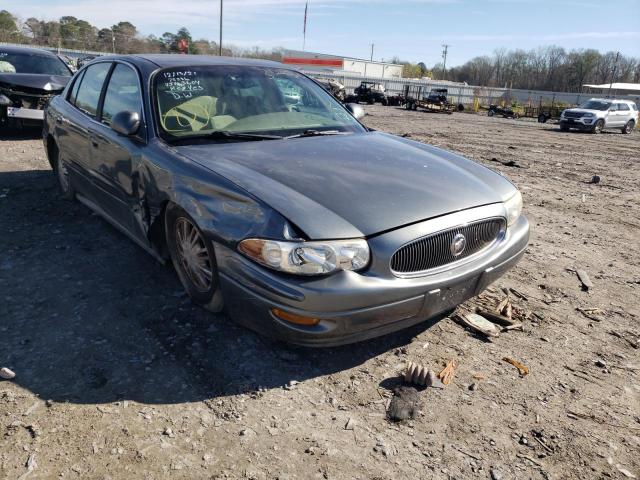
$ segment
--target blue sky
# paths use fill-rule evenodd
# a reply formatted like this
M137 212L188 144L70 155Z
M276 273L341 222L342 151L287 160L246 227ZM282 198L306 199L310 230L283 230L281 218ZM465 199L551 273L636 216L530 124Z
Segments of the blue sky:
M441 60L441 44L450 43L448 65L458 65L476 55L489 54L498 47L530 49L543 45L557 44L566 48L596 48L602 51L617 50L626 55L640 57L640 0L414 0L404 1L382 0L310 0L307 33L307 50L358 57L369 57L371 43L375 44L374 59L388 59L395 55L411 61L423 61L430 66ZM107 27L121 20L130 20L144 34L160 34L186 26L196 38L218 39L219 0L0 0L0 9L6 9L23 18L33 16L50 20L68 14L85 19L100 27ZM256 45L266 48L277 46L298 49L302 48L302 28L305 0L225 0L224 41L245 47Z

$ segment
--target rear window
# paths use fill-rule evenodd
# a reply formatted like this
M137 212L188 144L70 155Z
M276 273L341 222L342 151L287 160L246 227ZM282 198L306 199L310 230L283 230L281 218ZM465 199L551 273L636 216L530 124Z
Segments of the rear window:
M617 105L620 111L629 111L630 109L629 105L625 103L621 103Z
M80 85L83 77L86 71L82 71L75 80L68 98L69 102L75 105L78 91Z
M65 76L71 76L72 72L60 58L53 56L38 54L8 52L0 50L0 73L38 74L43 74Z
M111 63L98 63L88 67L80 83L75 100L75 106L85 113L93 117L96 117L100 97L105 78L111 66Z

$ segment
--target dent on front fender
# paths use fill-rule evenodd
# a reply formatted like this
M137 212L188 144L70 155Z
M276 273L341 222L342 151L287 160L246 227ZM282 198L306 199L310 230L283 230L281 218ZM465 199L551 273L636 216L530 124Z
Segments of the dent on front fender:
M187 179L181 178L176 180L174 202L186 211L198 224L207 237L214 241L230 245L249 237L282 238L286 221L281 215L274 210L249 196L228 188L223 185L215 185L194 183Z
M165 206L170 202L185 210L193 219L208 239L235 248L236 243L247 237L282 238L287 220L277 212L223 177L208 171L204 171L199 166L186 163L174 162L170 165L164 162L152 162L142 158L138 171L139 184L137 193L141 204L143 229L148 232L161 216Z

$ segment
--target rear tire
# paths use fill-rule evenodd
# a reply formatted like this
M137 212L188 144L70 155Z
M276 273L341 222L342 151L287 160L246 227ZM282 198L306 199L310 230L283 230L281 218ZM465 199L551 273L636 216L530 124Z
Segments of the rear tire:
M495 113L493 110L489 110L487 113L488 118L489 117L493 117Z
M63 199L70 201L75 198L75 190L72 184L68 168L61 155L57 146L52 146L52 158L53 170L56 177L60 193Z
M546 123L548 119L546 115L544 114L540 114L538 117L538 123Z
M627 123L621 130L623 134L630 134L633 130L635 128L635 124L634 120L629 120Z
M600 134L602 131L604 127L604 120L602 119L598 119L600 120L597 120L592 130L591 129L591 133L596 134Z
M171 204L167 209L165 216L165 229L166 241L174 268L186 292L195 303L212 312L217 313L223 309L224 305L222 293L219 287L218 271L213 246L204 236L194 220L181 208Z

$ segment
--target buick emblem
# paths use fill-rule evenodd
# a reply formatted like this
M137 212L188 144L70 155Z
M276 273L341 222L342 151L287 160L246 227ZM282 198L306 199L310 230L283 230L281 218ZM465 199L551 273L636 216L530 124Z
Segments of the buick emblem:
M462 254L466 247L466 238L463 234L459 233L460 234L455 235L450 245L450 250L453 256L456 257Z

